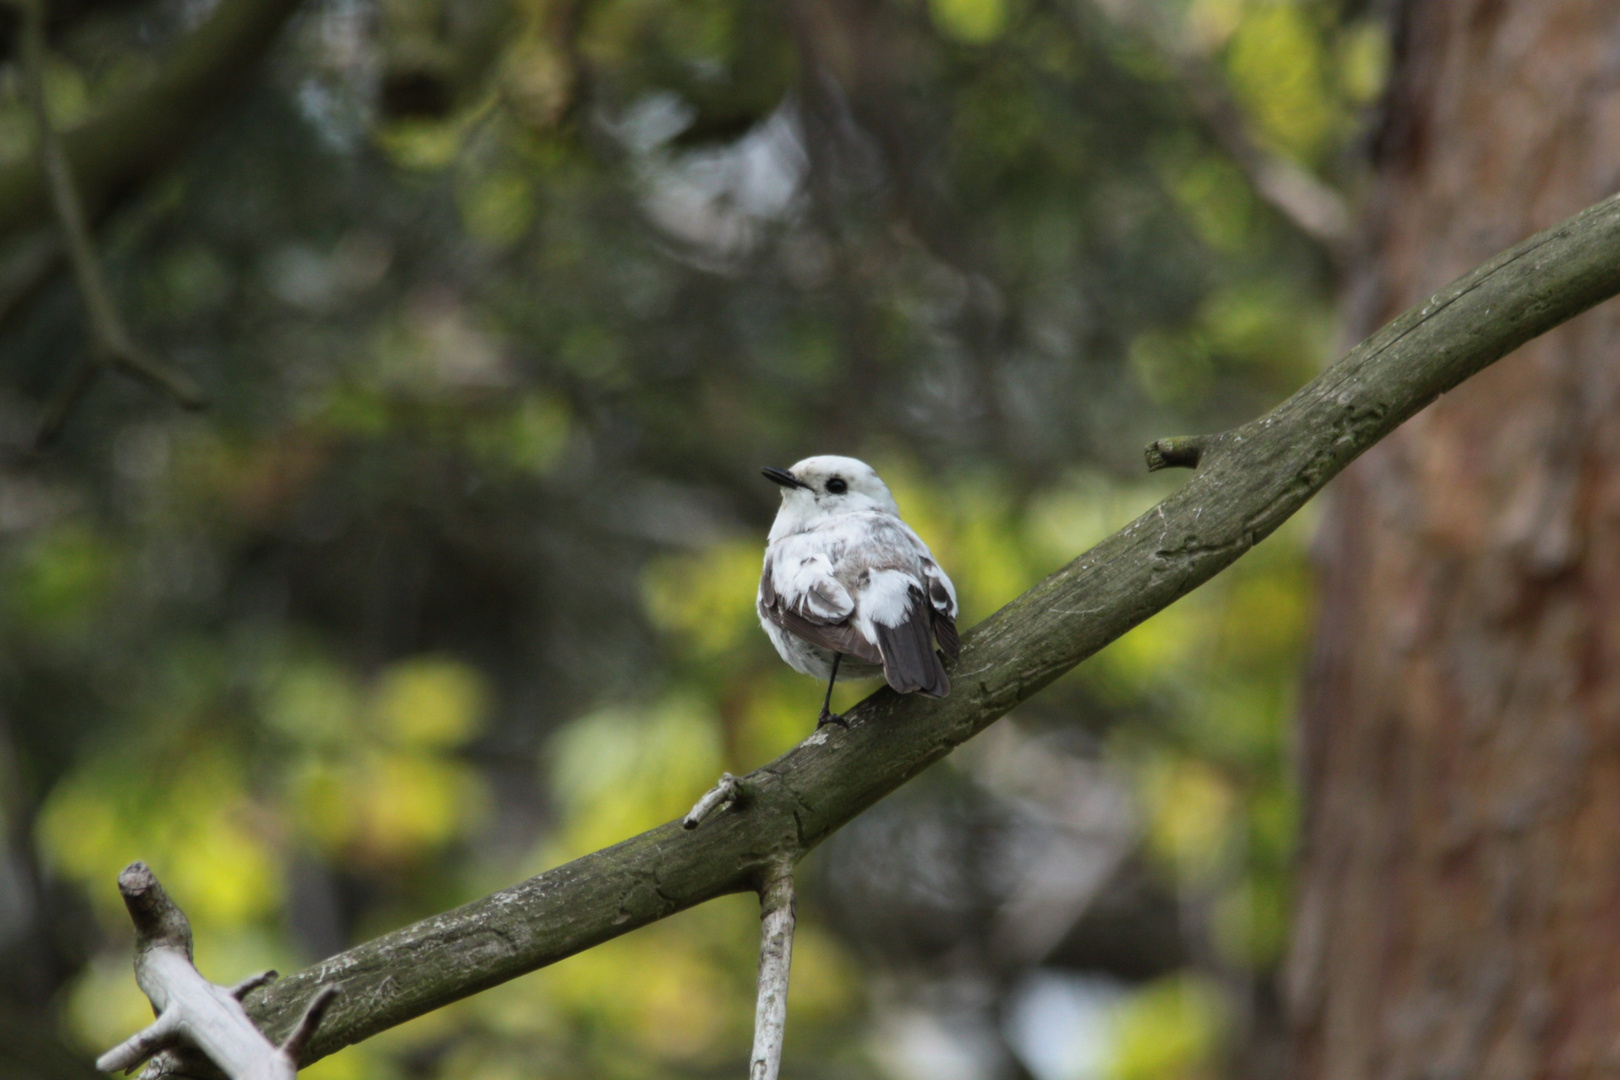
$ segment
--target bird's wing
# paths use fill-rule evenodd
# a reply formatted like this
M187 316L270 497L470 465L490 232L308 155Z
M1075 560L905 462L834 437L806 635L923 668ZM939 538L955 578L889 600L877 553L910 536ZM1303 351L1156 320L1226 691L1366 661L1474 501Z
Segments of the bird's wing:
M864 637L877 641L889 685L901 693L917 691L941 698L949 692L949 680L934 649L934 637L941 624L935 593L954 615L954 591L930 557L925 544L903 523L887 516L870 522L844 551L842 578L851 582L856 608L854 623ZM941 645L960 649L950 617Z
M930 696L942 697L949 693L949 681L933 645L932 610L916 577L904 569L873 569L863 576L863 587L857 595L856 625L876 640L880 649L886 678L891 687L901 693L920 691Z
M960 639L955 622L958 609L954 587L949 578L931 557L925 557L922 562L923 574L932 613L933 631L945 656L954 661L960 657Z
M760 616L814 645L878 666L884 660L876 642L862 636L851 620L856 604L844 585L834 576L831 560L824 552L804 550L804 545L787 544L784 550L767 551L756 605Z
M920 577L932 615L932 631L946 657L954 661L960 657L960 637L957 630L958 601L953 583L934 559L926 543L905 522L896 520L894 524L910 542L920 563Z

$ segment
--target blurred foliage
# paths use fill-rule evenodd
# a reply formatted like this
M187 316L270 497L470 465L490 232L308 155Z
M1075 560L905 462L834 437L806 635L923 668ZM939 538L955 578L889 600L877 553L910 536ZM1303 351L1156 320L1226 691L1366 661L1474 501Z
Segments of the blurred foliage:
M111 218L103 234L110 277L138 338L209 384L211 410L180 416L139 386L103 379L48 456L26 452L34 416L84 347L83 316L68 280L48 279L0 315L0 930L0 1013L51 1004L72 1046L99 1051L142 1021L114 875L131 858L149 861L196 923L200 967L218 980L301 964L680 815L722 770L757 768L810 731L820 690L776 660L752 613L760 550L776 496L756 470L818 452L857 453L875 464L958 585L969 626L1172 490L1181 477L1142 475L1139 448L1150 437L1229 426L1287 394L1324 360L1334 335L1330 262L1256 194L1122 9L1151 9L1219 73L1256 141L1350 187L1354 141L1386 64L1383 31L1349 0L850 0L777 6L722 0L311 0L256 89L200 148ZM1208 587L1150 621L1017 712L1019 738L1122 784L1132 807L1107 882L1045 954L1009 960L989 929L1013 890L1012 857L1040 838L1027 796L997 786L970 753L942 765L807 863L786 1056L795 1075L1142 1080L1222 1074L1265 1026L1268 983L1286 941L1293 818L1286 734L1310 603L1303 524L1293 523ZM752 898L726 898L404 1026L315 1066L317 1078L740 1075L749 1045L758 918ZM54 40L48 94L66 124L148 76L200 16L190 1L89 4ZM30 153L32 134L12 69L0 76L0 166ZM1085 980L1050 1025L1018 1020L1040 973ZM885 829L908 840L894 859L854 856ZM856 883L855 875L915 875L910 890ZM1098 921L1122 909L1142 938ZM842 685L838 708L871 689Z

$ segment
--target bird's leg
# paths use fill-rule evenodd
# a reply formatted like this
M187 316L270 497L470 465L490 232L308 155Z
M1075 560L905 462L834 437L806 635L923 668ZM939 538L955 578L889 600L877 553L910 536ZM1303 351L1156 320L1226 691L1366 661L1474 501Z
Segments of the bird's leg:
M830 700L842 657L842 653L835 653L825 697L817 722L817 730L829 723L836 723L847 728L847 724L843 716L830 711Z

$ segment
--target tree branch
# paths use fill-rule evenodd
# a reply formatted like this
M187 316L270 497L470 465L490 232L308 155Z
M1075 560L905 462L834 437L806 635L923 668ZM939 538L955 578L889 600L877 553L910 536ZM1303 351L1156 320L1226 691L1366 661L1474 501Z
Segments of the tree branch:
M80 370L72 374L47 411L36 440L41 445L51 440L102 369L111 365L167 391L185 408L200 408L206 401L193 380L152 358L135 345L111 297L92 241L87 216L76 187L71 166L50 115L45 88L46 16L44 0L10 0L21 16L20 50L26 95L35 118L38 157L47 182L52 207L86 307L91 333L90 353Z
M142 88L120 95L97 114L63 135L63 147L90 219L95 219L116 194L127 191L165 167L199 132L207 119L246 82L300 0L221 0L207 21L178 46L157 76ZM47 211L48 187L44 170L38 160L19 160L0 169L0 240L33 228Z
M1168 26L1159 6L1127 0L1091 0L1090 8L1142 39L1169 63L1175 82L1183 89L1187 105L1215 143L1244 174L1256 196L1336 257L1342 257L1351 237L1352 215L1343 195L1302 164L1258 139L1241 107L1233 98L1225 77L1208 55ZM1081 23L1085 15L1078 0L1057 0L1057 8L1073 24Z
M248 991L265 983L272 973L257 975L232 988L217 987L198 973L192 961L192 938L189 922L144 863L135 862L119 875L119 885L137 932L135 968L138 985L148 997L158 1018L152 1024L100 1057L96 1064L102 1072L129 1071L159 1051L184 1044L196 1047L232 1080L294 1080L302 1051L338 991L333 986L320 987L310 999L294 1032L278 1047L256 1029L239 1002Z
M793 936L796 917L792 861L785 859L777 864L761 888L761 939L754 1041L750 1062L750 1080L777 1080L785 1034L786 1006L790 974Z
M456 909L385 935L281 980L254 996L247 1010L266 1032L287 1031L315 989L332 983L343 995L308 1046L306 1061L725 893L757 889L784 860L794 861L848 821L1092 654L1224 569L1286 520L1353 459L1441 394L1525 342L1620 291L1620 197L1611 198L1506 252L1394 320L1269 413L1212 441L1188 485L966 633L950 696L939 700L881 690L847 713L850 729L822 728L790 752L744 778L749 797L690 830L675 821Z

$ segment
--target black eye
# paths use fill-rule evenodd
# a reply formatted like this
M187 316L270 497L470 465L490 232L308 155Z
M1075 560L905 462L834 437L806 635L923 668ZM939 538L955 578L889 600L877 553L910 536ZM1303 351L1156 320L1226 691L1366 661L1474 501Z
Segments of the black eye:
M826 485L826 489L828 493L837 495L847 492L847 483L841 478L835 476L828 481Z

